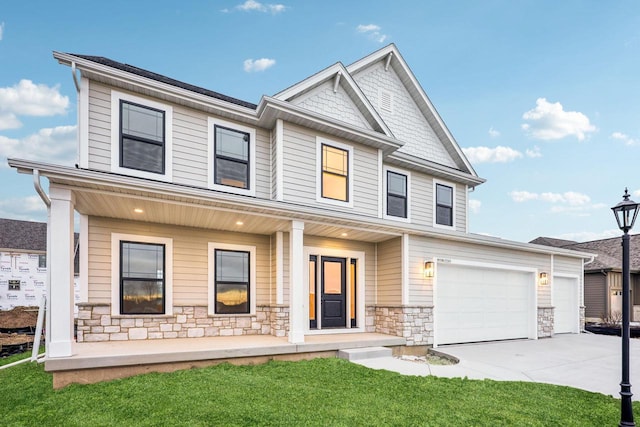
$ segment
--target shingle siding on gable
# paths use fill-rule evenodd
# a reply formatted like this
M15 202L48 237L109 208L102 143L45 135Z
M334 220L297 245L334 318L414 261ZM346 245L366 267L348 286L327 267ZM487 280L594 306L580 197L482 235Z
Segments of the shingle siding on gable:
M290 101L293 104L338 120L346 122L353 125L371 130L372 128L365 119L341 86L338 87L337 92L333 93L333 80L328 81L307 93L297 98Z
M398 77L391 67L385 72L383 62L379 62L353 76L357 83L393 133L396 138L406 143L399 151L447 166L458 168L422 114ZM393 114L378 107L379 87L388 90L393 95Z

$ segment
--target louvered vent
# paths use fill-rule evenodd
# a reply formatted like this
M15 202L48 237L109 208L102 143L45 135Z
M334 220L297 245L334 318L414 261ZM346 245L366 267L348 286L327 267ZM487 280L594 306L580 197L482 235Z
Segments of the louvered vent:
M393 96L391 92L385 90L381 90L380 92L379 101L379 106L381 110L391 113L393 113Z

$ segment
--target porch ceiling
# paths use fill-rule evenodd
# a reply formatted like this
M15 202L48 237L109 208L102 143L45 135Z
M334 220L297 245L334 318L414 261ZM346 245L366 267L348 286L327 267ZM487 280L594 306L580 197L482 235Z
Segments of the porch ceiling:
M305 225L304 234L332 238L371 242L378 242L394 237L399 234L380 231L362 224L352 225L334 218L331 222L319 218L310 219L308 215L296 216L284 211L279 213L268 209L262 209L245 205L229 204L222 201L153 194L139 191L123 192L116 192L95 186L91 188L73 186L73 191L76 198L75 210L82 214L126 220L175 225L189 227L230 231L254 234L270 235L278 231L289 232L292 219L302 221Z

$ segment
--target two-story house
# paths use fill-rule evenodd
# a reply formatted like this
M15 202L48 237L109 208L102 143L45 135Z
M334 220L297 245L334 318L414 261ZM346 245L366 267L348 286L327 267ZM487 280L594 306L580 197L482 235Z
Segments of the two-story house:
M521 338L535 339L563 332L579 333L582 327L582 280L584 253L469 234L468 229L468 193L484 181L476 173L393 43L350 65L335 64L273 96L263 96L256 105L102 57L54 52L55 59L71 68L78 93L78 165L74 168L11 158L8 163L22 173L33 174L36 188L49 208L51 277L47 337L47 369L53 371L151 363L160 359L81 358L90 343L93 354L107 356L117 341L133 347L143 341L157 349L168 342L201 347L208 337L275 337L297 348L320 337L347 345L370 333L395 338L387 343L432 346L454 343ZM79 306L77 338L73 335L73 237L74 211L80 215L81 280L89 295ZM49 195L40 190L40 176L49 179ZM191 359L211 359L211 353L203 352Z

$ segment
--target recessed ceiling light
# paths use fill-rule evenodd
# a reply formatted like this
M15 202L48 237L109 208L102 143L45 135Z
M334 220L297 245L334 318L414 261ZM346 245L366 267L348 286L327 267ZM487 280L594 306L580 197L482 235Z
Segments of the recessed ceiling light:
M346 237L349 235L345 232L344 232L342 233L341 234L342 237Z
M135 208L134 211L136 213L141 214L139 213L144 213L144 210L140 208Z
M237 222L236 220L236 225L241 226L244 224L243 221L239 220Z

